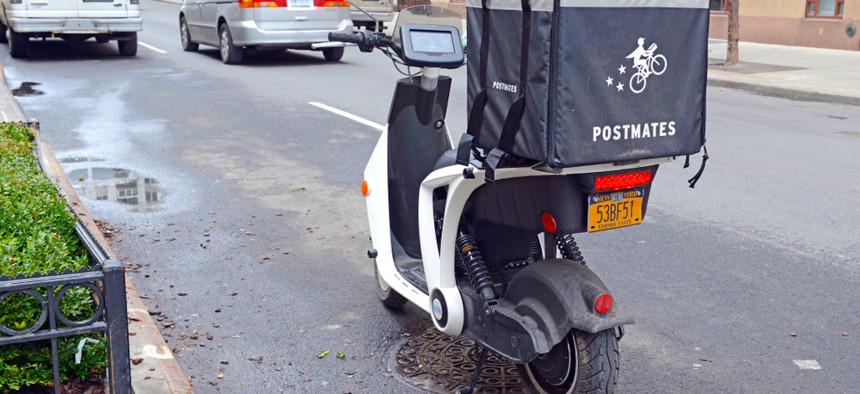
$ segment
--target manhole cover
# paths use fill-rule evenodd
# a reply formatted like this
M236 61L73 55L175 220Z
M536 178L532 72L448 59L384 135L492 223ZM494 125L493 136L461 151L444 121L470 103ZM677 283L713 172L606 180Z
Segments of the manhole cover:
M442 333L431 327L419 335L410 337L392 350L389 359L390 368L405 382L429 391L440 393L451 393L468 385L475 370L478 358L480 354L473 340L466 337L452 337ZM516 393L527 393L523 387L515 365L492 353L489 353L475 391L479 393L497 393L501 394Z

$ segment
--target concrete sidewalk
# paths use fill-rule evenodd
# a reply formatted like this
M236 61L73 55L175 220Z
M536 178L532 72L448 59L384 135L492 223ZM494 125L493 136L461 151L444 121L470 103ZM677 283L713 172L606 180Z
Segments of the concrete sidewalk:
M177 362L133 285L130 278L126 277L126 297L128 314L129 352L132 363L131 367L132 389L136 394L192 394L193 390L181 370ZM78 197L65 173L47 143L39 144L41 165L47 176L57 184L70 205L77 213L79 218L98 242L104 247L110 258L122 262L110 248L82 201ZM1 66L0 69L0 110L0 122L25 122L29 120L10 90Z
M860 51L851 51L762 44L745 42L739 44L739 64L731 67L721 65L725 62L727 45L725 40L709 40L708 50L709 66L708 80L711 85L755 91L761 93L805 100L832 101L860 106Z

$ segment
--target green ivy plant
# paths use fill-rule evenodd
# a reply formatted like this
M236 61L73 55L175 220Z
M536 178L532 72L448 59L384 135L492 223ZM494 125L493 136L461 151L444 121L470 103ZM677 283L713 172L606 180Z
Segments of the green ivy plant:
M33 131L24 123L3 123L0 127L0 230L0 276L14 277L18 275L30 276L36 273L47 273L51 271L75 270L89 266L88 255L73 231L77 220L51 182L39 168L33 152ZM49 341L0 346L0 393L10 390L17 390L35 385L50 385L53 380L52 364ZM66 337L58 339L61 379L66 380L73 376L83 379L90 373L101 372L106 364L106 345L97 333L88 335L101 341L97 344L86 343L81 363L75 365L74 358L79 341L85 336ZM31 327L37 322L41 310L39 303L31 296L18 294L6 298L0 305L0 323L17 331ZM82 321L94 314L94 302L87 288L78 286L68 290L61 300L60 310L69 320ZM36 289L44 298L48 289Z

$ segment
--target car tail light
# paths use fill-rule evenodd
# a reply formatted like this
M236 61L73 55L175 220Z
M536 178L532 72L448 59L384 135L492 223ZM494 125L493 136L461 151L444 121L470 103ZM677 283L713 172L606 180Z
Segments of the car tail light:
M257 8L280 7L287 7L287 0L239 0L238 7L241 8Z
M348 1L344 0L337 1L325 0L314 0L314 6L319 7L348 7L350 6Z
M641 171L613 174L595 176L594 191L603 191L629 189L638 186L648 185L652 179L652 172L648 170Z

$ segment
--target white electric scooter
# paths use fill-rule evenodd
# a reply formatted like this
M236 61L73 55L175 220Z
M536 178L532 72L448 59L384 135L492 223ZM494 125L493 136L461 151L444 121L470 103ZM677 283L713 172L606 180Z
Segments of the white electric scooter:
M362 191L366 199L372 242L368 257L374 258L379 297L389 308L399 308L409 301L427 312L437 329L451 336L467 335L483 348L472 385L476 382L488 349L516 363L527 389L540 393L573 393L597 390L612 392L618 373L618 341L623 334L622 326L634 322L620 313L604 283L587 267L571 234L639 224L644 216L651 184L659 164L669 162L671 158L569 168L556 172L541 170L540 163L516 162L494 169L494 182L487 182L484 152L477 148L454 149L445 122L451 79L440 75L440 68L458 68L465 62L459 29L463 19L447 9L419 5L401 11L392 38L363 30L353 35L331 34L329 40L355 43L363 53L377 48L401 65L421 68L421 74L398 80L386 129L382 134L365 169Z

